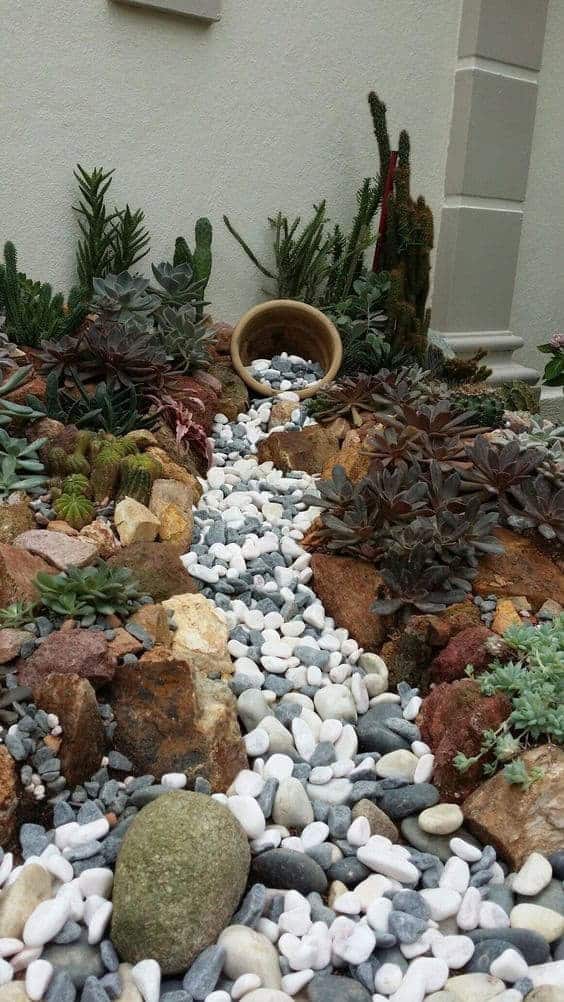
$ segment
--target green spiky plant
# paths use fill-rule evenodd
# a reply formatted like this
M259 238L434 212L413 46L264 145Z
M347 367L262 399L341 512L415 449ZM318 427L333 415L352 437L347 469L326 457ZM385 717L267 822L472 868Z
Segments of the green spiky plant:
M46 283L33 283L17 270L17 253L13 242L7 241L4 248L4 262L0 267L0 296L3 302L6 315L6 332L17 346L38 347L42 341L61 338L75 330L85 317L87 311L85 305L81 302L79 290L73 289L69 295L67 306L62 293L53 294L51 286Z
M205 325L204 320L198 320L196 308L185 307L182 311L165 308L159 314L158 338L163 349L173 363L175 371L186 375L195 371L209 368L211 360L211 349L217 337L216 332Z
M0 427L8 426L13 422L25 422L38 419L44 416L40 403L37 398L33 398L36 403L30 403L29 398L27 406L8 400L8 395L21 386L29 379L33 370L31 366L17 368L0 386Z
M128 456L121 460L119 468L120 483L119 488L119 498L130 497L145 505L149 502L152 487L155 480L162 476L162 464L148 453Z
M388 272L390 279L390 288L386 305L389 322L390 339L414 350L420 358L424 356L431 312L427 307L430 273L430 255L433 245L433 213L421 195L415 201L411 194L410 140L407 132L403 130L399 134L397 161L386 206L388 219L377 245L374 270ZM368 100L380 158L380 185L382 192L391 175L392 154L386 119L386 106L375 93L371 91Z
M36 604L31 602L18 601L0 609L0 628L5 629L18 629L33 621L35 613Z
M101 440L92 457L90 480L95 500L99 502L115 496L120 476L120 464L127 455L134 455L137 451L136 446L132 441L125 438L113 438L106 441Z
M58 517L66 522L74 529L79 530L92 522L95 514L95 508L93 503L84 494L77 492L71 493L62 493L53 503L53 507Z
M195 282L199 285L201 300L205 299L205 292L211 275L212 265L212 242L213 234L212 225L208 218L202 217L196 221L194 250L192 251L184 237L178 237L175 243L174 258L173 262L174 266L181 264L188 264L192 269ZM204 303L200 303L197 307L197 318L202 319Z
M82 568L73 567L57 575L39 572L35 581L42 603L46 608L59 615L78 619L83 626L91 626L98 616L117 615L127 617L138 607L140 594L139 587L131 571L126 568L113 568L101 560L98 564Z
M112 183L114 170L107 171L98 166L89 172L79 164L74 173L79 189L80 196L78 204L73 206L82 236L77 245L76 258L77 275L83 298L87 300L92 296L95 278L102 278L111 273L120 273L128 270L148 253L149 233L143 226L144 214L139 209L132 212L127 204L125 209L108 210L106 196Z
M31 443L24 439L15 438L9 435L4 428L0 428L0 497L5 497L14 491L22 491L32 494L39 494L47 490L48 483L45 474L45 467L38 457L38 451L48 440L44 438L38 439Z

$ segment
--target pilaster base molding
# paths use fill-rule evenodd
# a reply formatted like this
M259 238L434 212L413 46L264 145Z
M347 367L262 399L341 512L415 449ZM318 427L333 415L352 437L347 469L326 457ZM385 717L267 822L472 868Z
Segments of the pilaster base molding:
M513 353L523 346L523 339L508 331L476 331L454 333L436 332L457 355L463 357L470 357L481 349L487 352L485 363L493 370L489 382L498 383L510 382L517 379L534 385L538 380L539 375L536 369L519 364L512 359Z

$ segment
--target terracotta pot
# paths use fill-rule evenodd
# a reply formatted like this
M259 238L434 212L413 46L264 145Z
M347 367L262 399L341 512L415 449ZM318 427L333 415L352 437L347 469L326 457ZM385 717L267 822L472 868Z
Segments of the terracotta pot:
M292 300L273 300L255 306L240 319L234 330L231 345L231 356L234 369L255 394L267 396L276 395L276 391L253 377L247 367L255 358L269 358L284 351L320 363L325 373L322 379L297 392L301 399L312 396L323 386L336 378L342 359L342 346L340 337L334 325L322 312L307 304Z

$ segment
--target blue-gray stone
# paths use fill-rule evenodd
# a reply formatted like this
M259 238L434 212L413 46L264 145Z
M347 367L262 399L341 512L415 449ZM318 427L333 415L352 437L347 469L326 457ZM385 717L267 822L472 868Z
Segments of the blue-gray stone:
M306 896L311 907L311 917L313 922L321 921L330 926L336 917L335 911L326 905L318 892L311 892Z
M373 992L374 986L374 980L376 971L379 965L377 961L370 963L368 961L356 966L349 966L350 972L353 978L361 983L369 992Z
M487 891L487 899L497 904L504 909L507 914L509 915L515 903L513 891L505 884L493 884L488 886Z
M121 978L118 973L114 972L105 975L100 980L100 984L103 987L111 1001L118 999L122 995L123 987L123 983Z
M418 940L427 927L427 921L405 911L396 911L392 910L389 915L388 922L389 930L397 939L401 944L413 944Z
M518 896L519 903L532 903L539 906L551 909L559 914L564 915L564 892L562 882L553 879L540 893L533 897Z
M82 931L81 927L76 921L68 920L54 939L53 942L59 945L69 944L75 942L80 938Z
M285 909L284 895L280 894L275 894L271 899L267 907L267 916L272 922L277 922Z
M106 939L101 942L100 949L101 958L105 968L108 972L113 973L117 971L120 963L117 953L110 940Z
M160 1002L192 1002L193 996L182 989L164 993L160 997Z
M88 800L79 809L76 819L79 824L86 824L104 817L104 813L93 800Z
M155 800L161 795L167 792L167 788L159 784L154 784L153 786L135 791L129 799L130 803L137 807L142 807Z
M277 696L281 696L285 695L293 690L293 684L284 677L267 673L265 673L265 680L264 684L265 688L274 692Z
M350 856L339 860L331 865L327 872L328 878L332 881L337 880L341 881L348 887L356 887L356 885L370 875L370 870L355 856Z
M238 910L231 920L231 924L238 924L247 926L254 928L262 916L267 896L266 887L262 884L254 884L245 896Z
M19 833L20 844L22 849L22 854L25 860L32 855L40 855L49 844L50 840L43 826L38 824L28 823L24 823L21 827Z
M69 975L66 971L60 970L55 972L47 990L45 997L45 1002L75 1002L77 995L76 987Z
M483 849L481 858L471 865L471 873L473 874L482 870L488 870L496 860L497 856L496 852L493 846L487 844Z
M564 847L551 854L547 857L552 866L553 872L553 876L557 879L564 880Z
M220 975L225 957L225 949L218 945L212 945L199 954L184 977L182 988L198 1002L205 999L215 988Z
M358 981L345 977L327 974L316 974L307 987L308 999L312 1002L371 1002L372 994Z
M310 762L312 768L319 766L326 766L332 764L336 761L336 753L333 743L326 741L318 743L311 757Z
M481 870L471 875L470 880L470 886L478 888L483 887L489 883L494 872L493 867L487 869Z
M472 957L463 970L467 973L489 973L490 967L493 961L508 949L513 949L517 948L505 937L505 929L501 928L496 930L497 938L492 938L476 943L474 953Z
M529 965L546 963L550 958L549 945L541 935L531 930L505 927L501 929L479 929L464 933L472 939L475 944L481 944L487 941L496 940L511 944L511 946L521 952Z
M331 845L327 843L323 843L323 844L307 849L307 855L311 856L324 870L328 870L332 863L332 850Z
M73 863L73 870L75 878L88 869L102 867L104 866L104 858L101 854L97 854L85 860L80 860Z
M266 819L270 817L273 809L274 801L279 784L278 780L274 777L268 777L260 794L256 799Z
M88 977L85 982L81 995L81 1002L110 1002L108 995L96 977Z
M403 819L410 815L419 813L426 808L436 805L440 799L439 790L430 783L420 783L393 790L389 790L384 793L379 802L379 807L395 821Z
M329 651L321 650L308 645L299 645L294 648L294 656L298 657L303 665L307 667L314 666L324 669L329 663L330 655Z
M133 770L133 765L127 757L118 751L112 749L108 754L108 766L114 770L129 773Z
M327 818L327 822L330 833L334 838L344 838L352 822L352 811L347 805L336 805L330 807Z
M65 970L77 988L82 988L86 981L90 977L97 979L105 973L98 948L90 945L86 941L86 934L82 935L81 941L67 945L60 945L50 944L43 950L42 959L49 961L56 970ZM54 996L54 1002L60 1000Z
M292 702L282 702L274 707L274 714L279 721L285 726L289 726L293 720L301 716L302 705Z
M76 861L90 858L96 855L101 848L101 843L95 839L90 842L68 849L65 853L67 859L73 863Z
M311 891L317 891L322 894L327 890L327 878L323 870L313 859L306 855L292 850L277 848L263 853L253 859L251 870L251 879L263 883L268 887L275 887L283 890L294 889L303 894L307 894Z
M294 764L292 772L292 776L300 780L304 785L308 781L311 771L311 767L308 763L304 762L299 762Z
M316 821L327 822L330 807L326 802L319 800L312 800L312 805L314 813L314 817Z
M522 997L524 998L530 994L533 990L534 986L533 982L530 978L525 976L525 977L519 979L514 983L512 987L521 994Z
M212 787L209 781L203 776L197 776L194 785L194 791L206 795L211 795L212 791Z
M424 921L428 920L430 917L429 909L424 899L418 892L411 890L404 890L393 893L391 898L394 911L399 911L408 913Z
M399 718L389 717L386 722L388 729L398 734L411 743L412 742L420 739L420 730L415 724L403 718Z

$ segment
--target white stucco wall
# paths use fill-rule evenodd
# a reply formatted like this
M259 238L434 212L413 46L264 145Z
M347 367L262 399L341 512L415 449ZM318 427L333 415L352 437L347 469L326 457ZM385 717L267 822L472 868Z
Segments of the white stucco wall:
M564 330L564 274L563 259L564 237L564 112L563 89L564 1L552 0L549 5L542 64L540 75L535 127L511 319L511 329L526 342L517 359L542 371L548 357L536 351L536 345L545 342L555 330Z
M197 215L209 215L215 227L213 279L209 291L215 317L233 320L257 300L261 283L253 267L223 227L222 214L226 212L254 246L266 249L266 217L281 208L289 213L307 212L313 202L326 196L333 218L346 223L352 216L355 192L362 178L375 171L378 159L366 102L368 90L375 88L388 104L392 134L404 125L412 136L415 190L424 194L437 214L441 204L461 0L223 0L223 21L210 28L183 18L144 11L103 0L0 0L0 49L2 121L0 148L0 240L14 239L25 271L67 289L73 279L76 226L70 207L74 196L73 164L116 166L115 200L144 208L152 237L152 260L171 255L174 238L181 233L190 236Z

